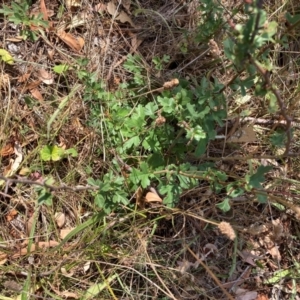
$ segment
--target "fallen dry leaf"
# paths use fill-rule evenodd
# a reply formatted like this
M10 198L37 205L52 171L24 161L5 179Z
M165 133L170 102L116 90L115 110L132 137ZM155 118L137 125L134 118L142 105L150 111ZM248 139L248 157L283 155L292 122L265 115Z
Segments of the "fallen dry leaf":
M281 261L281 255L279 251L278 246L274 245L272 248L268 249L268 254L269 252L274 260L275 258L278 262Z
M126 12L122 11L119 13L118 14L117 7L113 1L110 1L107 5L107 9L108 13L114 17L115 15L115 20L118 20L123 23L127 22L131 24L134 28L135 26L135 25L129 16Z
M52 84L54 82L54 78L53 74L52 74L48 72L44 69L40 69L39 72L39 77L42 82L48 85Z
M93 10L96 12L100 13L105 11L107 8L106 4L98 3L100 4L95 5Z
M7 254L3 252L0 251L0 265L4 265L7 261L8 259L7 258Z
M14 152L16 156L15 160L11 159L8 166L6 166L3 172L3 175L7 177L12 176L19 167L23 159L22 148L20 144L16 142L14 148Z
M78 41L79 46L80 44L81 50L84 46L85 42L83 38L82 37L78 37L77 39Z
M48 21L48 14L47 9L45 3L45 1L44 0L40 0L40 7L43 17L44 20L47 21Z
M131 0L121 0L121 3L128 13L130 13Z
M282 223L280 219L275 219L277 220L272 220L273 230L272 229L273 235L274 242L275 241L279 241L282 237L284 234L284 229Z
M156 194L152 192L148 192L145 197L145 202L158 202L162 203L162 199Z
M59 212L55 214L55 220L57 224L58 227L60 228L65 224L66 218L64 213Z
M83 270L85 274L90 268L91 262L91 261L87 261L84 265Z
M31 74L29 73L25 73L27 74L24 74L18 77L18 82L21 83L28 81L28 79L29 79Z
M115 19L121 21L119 22L124 23L128 22L132 27L135 27L135 25L132 20L126 12L122 11L121 12Z
M236 296L238 296L234 299L239 300L255 300L257 297L258 293L255 291L250 291L245 289L239 288L237 288L236 292Z
M114 2L115 1L110 1L109 4L108 2L106 7L109 14L113 16L115 15L117 11L117 7Z
M253 255L251 252L244 250L240 252L239 253L239 254L244 262L245 262L255 267L257 266L254 260L255 259L262 259L264 258L259 256Z
M55 53L56 52L55 49L47 49L47 53L50 60L53 61Z
M71 34L66 32L62 30L59 30L56 34L62 41L75 51L79 53L82 48L84 43L84 41L82 38L78 38L78 39Z
M24 91L29 90L35 89L36 88L40 85L42 81L41 80L37 80L32 82L31 82L24 87L23 89Z
M44 100L42 95L38 88L33 88L35 89L31 89L30 92L32 96L36 99L40 101L43 101Z
M0 155L3 157L5 157L13 154L14 152L14 148L12 143L9 143L5 145L1 150Z
M213 244L209 243L207 243L204 247L203 249L205 250L207 249L209 253L213 253L216 252L216 253L218 252L218 248ZM206 254L207 256L207 253Z
M7 213L6 218L6 220L9 222L13 220L18 214L18 211L14 209L12 209Z
M63 239L75 228L70 228L72 229L64 229L60 230L60 238Z
M3 171L3 175L6 177L11 176L11 168L14 161L15 160L11 159L9 160L9 164L5 167ZM2 185L2 180L1 183Z
M130 32L129 35L132 37L131 42L132 50L133 52L137 51L138 48L143 41L144 40L138 39L136 34Z

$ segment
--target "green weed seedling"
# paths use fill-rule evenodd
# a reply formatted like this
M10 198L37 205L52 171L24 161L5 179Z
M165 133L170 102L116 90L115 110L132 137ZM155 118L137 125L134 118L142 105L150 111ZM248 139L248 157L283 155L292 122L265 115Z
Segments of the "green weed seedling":
M154 63L155 67L155 69L159 71L163 70L165 64L169 62L170 60L170 56L168 55L164 55L162 58L156 57L153 58L152 61Z
M1 13L5 16L7 16L8 20L16 25L21 25L20 35L26 40L28 38L32 40L32 41L36 41L38 38L37 34L39 28L43 29L48 27L48 22L44 20L42 14L34 15L36 14L30 14L29 9L30 9L31 1L26 1L24 0L19 3L13 2L11 3L11 7L5 5L0 9L0 13Z
M73 148L67 149L63 149L63 148L56 145L53 146L45 145L40 152L40 156L42 161L54 161L52 162L58 161L68 156L77 157L78 155L77 151Z
M4 49L0 49L0 61L2 61L10 65L12 65L14 63L14 59L13 58L10 54L9 52Z

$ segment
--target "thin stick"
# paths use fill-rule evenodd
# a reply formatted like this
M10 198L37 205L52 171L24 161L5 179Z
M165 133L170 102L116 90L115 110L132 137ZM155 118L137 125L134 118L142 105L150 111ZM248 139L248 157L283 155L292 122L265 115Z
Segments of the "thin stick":
M229 300L234 300L234 299L223 286L222 284L212 271L209 268L202 260L198 258L196 254L190 249L188 245L185 245L185 247L192 255L201 265L207 272L220 288Z

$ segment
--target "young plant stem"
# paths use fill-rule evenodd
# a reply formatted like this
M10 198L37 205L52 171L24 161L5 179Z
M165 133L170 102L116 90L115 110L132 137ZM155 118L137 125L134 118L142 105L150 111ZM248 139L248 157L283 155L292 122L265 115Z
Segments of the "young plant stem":
M286 122L286 130L287 138L284 155L289 155L289 152L292 140L292 129L291 131L292 118L288 115L285 103L284 102L281 97L280 92L274 86L271 82L270 77L270 73L266 70L263 69L251 55L250 56L250 60L264 79L268 88L272 91L276 98L278 105L279 106L281 115L282 115Z

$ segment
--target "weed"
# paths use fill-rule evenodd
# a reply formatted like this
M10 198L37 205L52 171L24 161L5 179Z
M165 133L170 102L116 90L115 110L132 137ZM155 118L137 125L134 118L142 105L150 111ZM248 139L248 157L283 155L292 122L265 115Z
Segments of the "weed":
M115 177L114 183L110 183L112 179L112 173L106 174L101 182L90 179L90 184L97 185L104 192L96 193L95 198L98 205L108 213L121 203L125 204L127 199L141 186L144 190L154 185L164 198L163 203L170 207L174 207L178 202L183 191L197 186L199 181L204 179L209 181L213 190L218 193L226 188L228 197L216 206L224 211L230 210L230 199L240 196L254 188L262 188L261 183L264 179L263 174L271 169L259 167L256 173L248 177L247 182L226 183L228 177L226 173L218 171L213 165L209 167L204 165L196 166L186 162L187 154L199 158L206 152L208 144L216 138L216 126L224 126L223 120L227 117L226 100L224 93L225 86L215 78L211 81L204 77L199 82L192 85L187 81L180 79L178 86L170 90L165 90L151 100L147 97L139 96L144 87L144 80L146 71L139 56L129 55L124 65L125 69L132 73L133 80L113 93L108 92L104 83L97 80L94 74L79 73L81 79L85 80L86 88L84 99L91 102L91 125L101 131L102 136L108 147L113 148L116 154L115 158L120 155L126 166L130 162L130 174L125 179L119 176ZM233 91L239 91L243 97L247 94L249 88L253 86L256 80L256 93L262 95L269 94L270 112L271 106L278 103L274 93L263 86L264 78L260 76L256 65L249 60L249 56L256 60L261 59L260 68L271 69L267 54L258 52L268 43L275 43L273 37L276 31L276 22L271 22L266 25L266 13L258 8L251 9L247 5L246 12L250 16L244 25L236 25L233 33L224 42L224 52L228 59L232 61L231 69L238 73L242 69L248 71L248 77L242 79L238 77L231 84ZM209 1L202 1L202 12L209 22L197 24L199 29L205 36L198 36L199 41L206 40L212 36L221 25L219 15L223 12L222 8ZM164 63L169 62L169 56L165 55L161 58L156 57L152 60L157 70L162 71ZM122 168L116 160L114 164L120 174ZM115 196L109 195L110 201L105 200L110 191L115 191ZM126 182L127 189L120 194L122 185ZM138 98L138 102L133 102L130 97ZM102 115L101 121L96 116ZM128 98L124 100L125 92ZM260 201L266 201L259 196ZM157 120L164 120L160 124Z
M163 70L164 64L168 63L170 59L170 56L168 55L164 55L162 58L156 57L153 58L152 61L154 63L155 67L155 69L159 71Z
M4 4L3 7L0 11L4 16L7 16L8 20L16 25L21 25L20 34L26 41L27 37L33 41L36 41L38 38L37 34L39 29L44 29L48 27L48 22L44 20L42 14L34 14L29 12L30 4L31 6L31 1L21 1L20 3L12 2L10 7Z

